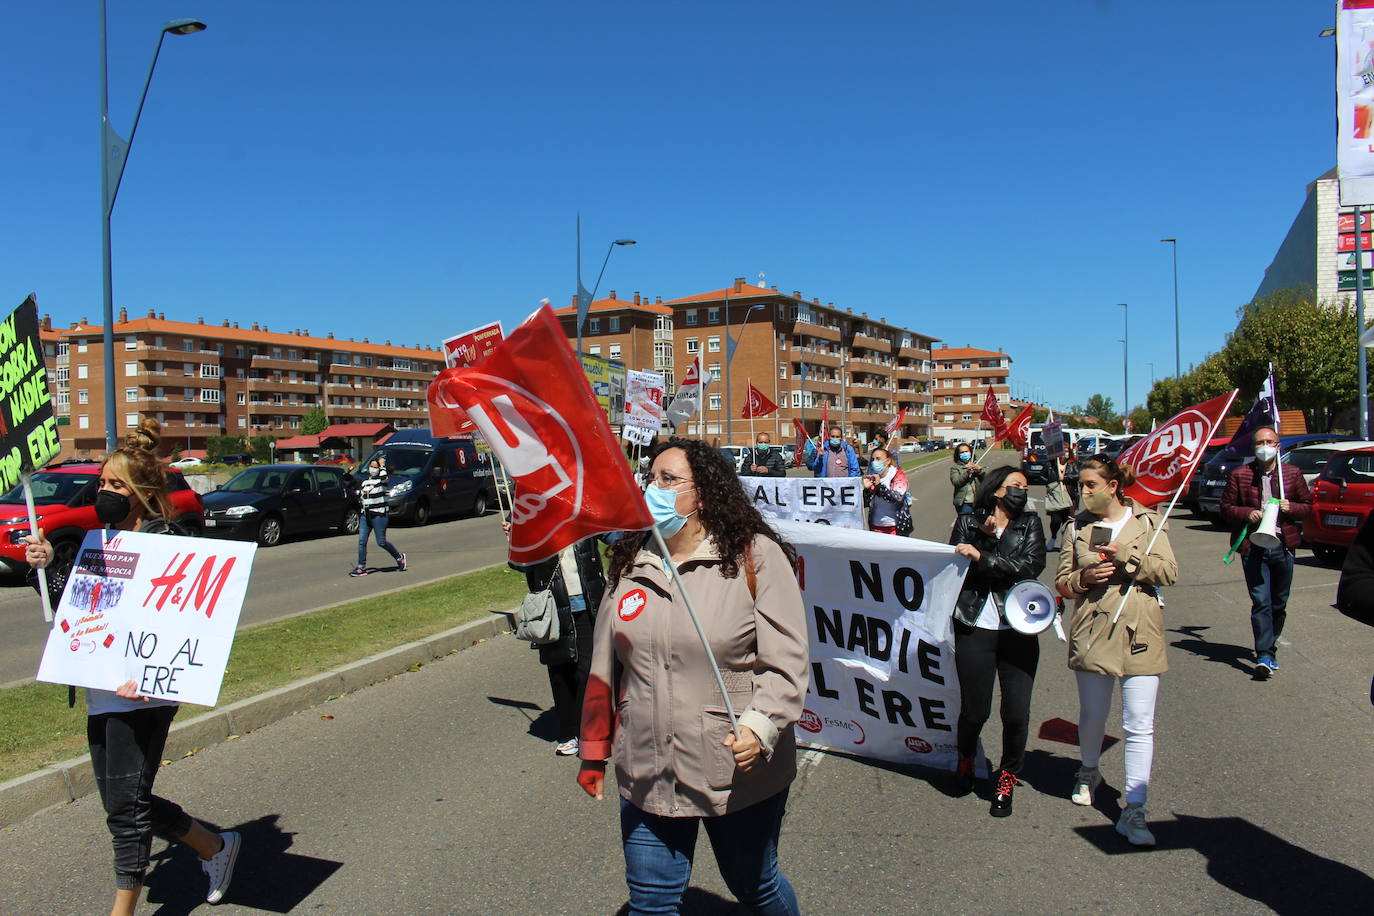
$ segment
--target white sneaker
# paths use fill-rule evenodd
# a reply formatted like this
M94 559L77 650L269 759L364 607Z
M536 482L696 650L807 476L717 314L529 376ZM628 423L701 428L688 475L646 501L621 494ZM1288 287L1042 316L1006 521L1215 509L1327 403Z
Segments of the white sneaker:
M241 837L237 832L229 831L220 834L223 844L222 850L209 860L202 860L202 868L209 879L209 887L206 902L213 904L221 901L231 882L241 843Z
M557 743L555 750L556 755L561 756L577 756L579 749L579 740L575 737L565 742Z
M1093 792L1102 783L1102 777L1099 768L1081 767L1077 772L1071 798L1072 803L1081 806L1092 806Z
M1138 846L1154 846L1156 842L1155 838L1146 825L1147 810L1142 806L1126 806L1116 826L1117 832L1126 837L1131 844Z

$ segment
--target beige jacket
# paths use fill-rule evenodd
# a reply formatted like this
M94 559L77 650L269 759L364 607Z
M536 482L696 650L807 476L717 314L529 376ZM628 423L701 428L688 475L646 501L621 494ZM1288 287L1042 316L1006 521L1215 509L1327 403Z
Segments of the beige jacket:
M1069 624L1068 665L1071 669L1114 676L1157 675L1168 670L1163 615L1155 587L1174 585L1179 570L1164 527L1147 556L1145 550L1160 520L1155 512L1128 500L1131 515L1117 539L1122 548L1117 557L1116 572L1108 582L1083 590L1079 571L1100 561L1100 554L1089 546L1091 530L1100 517L1085 510L1074 515L1060 537L1060 562L1055 585L1077 596ZM1136 583L1115 626L1110 622L1132 577Z
M757 734L764 756L748 774L735 769L732 751L721 743L731 731L719 691L682 598L658 553L645 549L600 605L580 737L580 757L595 761L613 756L621 795L642 810L664 816L713 816L744 808L786 789L796 774L794 724L800 716L809 676L809 639L800 589L784 553L773 541L760 536L752 544L756 597L751 596L745 572L730 580L721 576L721 562L709 537L678 568L712 646L740 722Z

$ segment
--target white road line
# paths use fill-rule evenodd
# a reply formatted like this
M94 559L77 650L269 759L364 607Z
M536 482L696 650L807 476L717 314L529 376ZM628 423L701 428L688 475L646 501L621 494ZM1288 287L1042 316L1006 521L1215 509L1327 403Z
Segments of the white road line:
M802 754L797 768L799 777L808 769L808 767L816 767L824 756L823 748L816 746L801 745L810 748Z

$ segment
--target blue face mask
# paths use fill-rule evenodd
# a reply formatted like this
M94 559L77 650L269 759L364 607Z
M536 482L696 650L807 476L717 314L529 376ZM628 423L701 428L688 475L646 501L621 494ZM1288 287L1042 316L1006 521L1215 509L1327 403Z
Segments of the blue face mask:
M841 449L843 442L842 438L838 437L831 437L829 440L829 446L831 450L838 451Z
M956 454L955 459L959 463L968 463L971 459L971 452L961 451Z
M875 460L870 463L870 473L877 475L883 474L886 466L885 462L879 460Z
M666 538L671 538L681 530L692 513L687 516L678 514L676 508L677 497L680 492L692 492L692 490L681 491L663 488L651 483L644 491L645 502L659 532Z

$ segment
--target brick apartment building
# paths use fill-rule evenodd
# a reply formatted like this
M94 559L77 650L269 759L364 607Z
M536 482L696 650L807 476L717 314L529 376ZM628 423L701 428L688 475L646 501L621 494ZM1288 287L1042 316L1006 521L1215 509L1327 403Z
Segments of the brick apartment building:
M752 285L737 277L730 287L671 300L617 299L614 292L593 304L583 331L583 352L621 360L627 368L663 372L669 397L695 357L712 379L705 410L687 423L684 433L739 444L750 442L751 421L739 419L751 383L781 407L778 412L752 423L753 432L768 430L776 442L793 439L793 418L802 420L813 435L818 431L823 410L849 432L867 440L904 406L909 410L898 436L912 438L931 436L931 350L936 338L829 303ZM557 310L570 342L575 338L575 306ZM729 395L724 388L729 339L737 340L736 354L728 369Z
M248 329L226 319L219 324L173 321L153 312L132 321L122 308L114 328L119 432L136 427L142 416L153 416L162 424L164 449L202 450L213 435L291 436L311 408L322 407L331 423L388 423L398 428L427 425L426 389L444 363L438 349L404 347L310 335L309 330L273 331L254 322ZM64 456L87 456L105 451L105 399L102 325L89 325L84 318L67 329L43 331Z
M933 386L934 435L938 438L967 440L985 437L988 426L980 421L988 386L992 388L1009 419L1011 415L1011 400L1008 382L1012 358L1000 349L993 351L970 347L954 348L946 346L933 352L934 371Z

